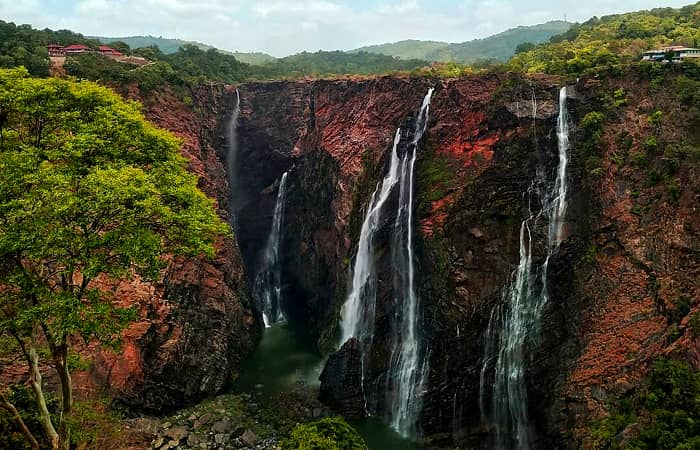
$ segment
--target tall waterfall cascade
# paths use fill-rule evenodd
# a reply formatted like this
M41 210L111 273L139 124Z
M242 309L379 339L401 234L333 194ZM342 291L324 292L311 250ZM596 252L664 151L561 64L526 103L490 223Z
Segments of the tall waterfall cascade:
M237 133L238 121L240 114L240 104L241 102L239 90L236 88L236 103L231 115L228 125L227 142L228 142L229 150L226 156L226 163L227 179L229 186L229 202L233 205L233 194L236 177L236 167L238 147ZM235 228L235 218L233 213L231 210L230 219L231 226Z
M543 309L549 299L547 276L550 257L556 252L563 238L563 227L567 204L567 171L569 146L569 130L567 104L567 88L562 86L559 97L559 113L557 121L558 163L554 179L543 192L538 192L535 181L524 195L528 205L528 215L521 223L519 239L519 262L508 286L503 292L503 301L493 308L485 337L484 354L480 377L480 408L482 417L494 426L494 443L496 449L508 449L527 450L533 447L528 411L526 376L527 365L532 349L538 345L540 322ZM547 255L540 267L533 267L533 225L541 218L547 219ZM533 211L531 199L536 193L540 197L542 206L540 211ZM490 410L485 403L489 391L491 395ZM488 373L492 373L492 384L488 385Z
M389 415L392 427L403 436L413 435L421 405L421 395L427 372L427 364L418 330L420 311L415 279L414 222L415 199L414 192L414 169L419 145L426 130L433 88L429 88L417 115L413 137L403 155L399 155L399 146L402 134L400 128L396 131L388 172L372 194L361 229L357 252L352 270L350 291L341 311L341 345L354 336L360 341L363 357L363 382L374 333L375 312L377 289L377 277L375 265L375 241L378 233L387 220L385 206L398 185L398 193L391 245L391 263L393 275L393 298L397 309L391 323L393 348L389 371L387 375L391 400Z
M270 232L262 257L261 265L254 282L253 295L262 311L264 323L266 327L285 319L281 306L282 302L281 264L280 259L281 254L280 245L283 235L283 225L288 171L282 175L279 185L277 197L273 215L273 220Z
M420 413L421 403L420 395L424 385L427 369L420 360L421 355L420 340L418 335L419 317L419 301L415 280L415 262L413 236L414 230L414 170L419 143L426 131L433 88L430 88L424 99L416 121L413 139L401 162L400 190L394 227L394 240L392 244L392 266L394 270L394 294L397 308L393 353L389 379L393 381L392 385L393 398L391 424L396 431L405 436L413 434L416 420Z

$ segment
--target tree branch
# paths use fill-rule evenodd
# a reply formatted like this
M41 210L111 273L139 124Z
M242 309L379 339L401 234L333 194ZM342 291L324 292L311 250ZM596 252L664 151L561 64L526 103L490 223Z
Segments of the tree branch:
M39 444L35 437L26 425L24 421L19 413L15 407L7 398L1 391L0 394L0 407L8 411L13 417L18 426L29 442L32 449L35 450L39 450Z

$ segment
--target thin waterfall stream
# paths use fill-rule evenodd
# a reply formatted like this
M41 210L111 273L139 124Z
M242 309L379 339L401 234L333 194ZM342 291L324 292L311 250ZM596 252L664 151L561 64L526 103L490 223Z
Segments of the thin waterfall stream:
M547 281L549 260L562 242L564 222L567 204L567 176L568 154L570 146L567 104L567 88L562 86L559 96L559 113L557 121L558 161L554 182L543 192L537 192L535 181L524 195L528 205L528 215L521 223L519 241L519 262L508 286L503 293L503 301L492 310L485 337L484 356L480 377L480 408L482 417L494 426L494 445L496 449L511 449L526 450L533 447L528 411L526 372L529 353L538 345L540 322L543 309L549 298ZM548 220L547 233L547 253L544 261L538 269L533 268L533 238L532 227L542 215ZM534 212L532 206L532 197L538 193L542 206L540 211ZM489 386L487 382L487 374L490 370L493 374L493 383ZM485 399L488 393L491 397L490 411L486 406ZM536 100L533 94L533 116L536 116Z
M421 394L427 373L427 367L420 367L427 364L427 357L422 364L420 360L421 355L420 340L418 335L419 315L419 299L415 283L415 259L413 242L414 224L414 169L419 144L426 130L433 88L430 88L424 99L416 121L414 136L411 143L402 160L399 199L394 227L395 233L392 248L392 266L394 270L394 292L397 309L395 342L392 357L392 363L389 377L393 382L394 400L392 406L392 427L403 436L415 434L415 424L421 408Z
M274 323L279 322L285 319L282 309L282 291L281 264L280 260L281 252L280 246L283 235L283 224L288 172L284 172L280 181L273 216L271 229L262 257L261 265L254 282L253 296L258 303L262 313L265 326L269 327Z
M229 150L226 156L226 167L227 179L229 186L229 203L233 206L233 194L235 190L236 176L235 170L236 171L238 147L237 133L238 121L240 114L240 105L241 101L239 89L236 89L236 102L229 121L227 139ZM235 232L236 227L235 218L235 214L231 213L230 218L230 224Z

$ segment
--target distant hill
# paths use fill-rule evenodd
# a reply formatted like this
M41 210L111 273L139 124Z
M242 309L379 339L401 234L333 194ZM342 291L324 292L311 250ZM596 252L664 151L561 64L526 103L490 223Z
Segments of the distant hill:
M516 48L519 44L529 42L535 44L547 42L551 37L564 33L570 29L572 23L561 21L551 21L546 23L530 26L519 26L486 38L460 43L451 43L431 41L407 40L392 43L368 46L353 50L353 52L363 51L398 57L402 59L419 59L431 61L446 62L472 63L478 60L491 59L504 62L514 55Z
M292 78L308 76L343 75L353 74L364 75L389 73L397 71L409 71L428 65L428 61L413 59L401 59L387 55L364 52L349 53L340 51L319 51L315 53L303 52L285 57L263 65L251 67L261 78Z
M660 8L593 18L581 24L574 25L566 32L553 38L547 43L540 44L528 51L520 52L505 65L509 70L536 73L547 73L563 75L577 76L587 71L638 62L646 50L672 45L681 45L691 47L700 46L700 2L679 8Z
M213 48L222 53L235 56L238 60L249 64L258 65L270 62L275 60L274 56L259 52L250 53L234 52L218 49L209 45L197 42L178 39L148 36L110 37L102 37L96 36L93 38L107 44L116 41L120 41L126 43L132 49L153 46L157 46L164 54L172 54L177 52L180 47L187 44L194 45L203 50L208 50Z

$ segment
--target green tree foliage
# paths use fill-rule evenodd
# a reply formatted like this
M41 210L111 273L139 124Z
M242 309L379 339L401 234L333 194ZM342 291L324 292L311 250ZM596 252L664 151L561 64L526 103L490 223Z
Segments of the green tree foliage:
M520 26L485 38L459 43L451 43L431 41L407 40L386 44L374 45L361 48L355 51L364 51L398 57L404 59L417 59L438 62L455 62L463 64L472 64L481 60L491 60L503 63L514 54L518 44L529 42L536 44L547 42L551 37L567 31L572 24L562 21L551 21L546 23L529 26Z
M351 426L341 418L325 418L318 421L297 425L291 433L289 437L281 443L281 450L368 450L367 446L363 440Z
M67 74L78 78L107 83L112 82L122 84L137 83L142 93L147 93L166 83L180 85L184 85L185 81L175 73L171 65L164 61L157 61L147 65L140 66L117 61L98 54L83 54L67 57L64 67Z
M618 411L593 427L594 449L614 449L621 448L643 450L688 450L700 448L700 374L687 363L682 361L669 359L659 359L650 372L648 388L634 397L621 400L617 406ZM620 437L620 433L633 423L636 431L624 443Z
M338 51L320 51L313 53L305 52L279 59L273 62L254 68L263 78L297 77L310 76L356 74L364 75L388 73L398 71L409 71L427 65L426 61L413 59L403 60L394 57L366 52L350 53Z
M567 32L552 38L550 43L542 44L531 50L517 54L507 64L508 68L518 71L576 75L593 68L610 66L639 60L643 52L649 49L673 44L691 46L700 45L700 2L680 9L662 8L625 14L607 16L600 18L595 17L584 23L573 27Z
M49 76L49 63L46 45L50 43L57 43L63 45L74 44L82 44L95 47L99 44L97 41L86 38L81 35L65 30L54 31L46 29L42 30L33 29L30 25L17 25L0 20L0 68L9 68L23 66L34 76Z
M89 82L29 78L25 69L0 70L0 287L0 335L13 337L29 369L29 383L33 391L41 424L52 448L68 448L73 401L70 371L71 345L78 340L108 344L117 343L122 330L134 316L134 311L116 306L96 283L138 275L144 279L157 279L165 264L164 253L214 255L213 241L229 229L216 213L212 201L197 189L197 178L186 170L186 162L179 152L179 141L167 132L158 129L146 122L137 103L125 102L109 90ZM58 415L52 415L46 403L40 371L40 354L47 354L60 382L60 406ZM8 400L3 394L0 403L7 409Z

